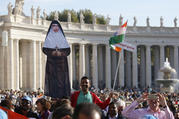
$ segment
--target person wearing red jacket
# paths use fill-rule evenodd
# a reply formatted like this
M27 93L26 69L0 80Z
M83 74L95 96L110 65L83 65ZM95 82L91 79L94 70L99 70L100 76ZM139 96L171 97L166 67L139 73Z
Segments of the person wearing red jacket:
M81 80L80 84L81 90L79 91L75 91L71 96L71 103L72 107L77 107L75 106L81 103L93 103L98 105L101 109L105 109L109 104L111 100L112 96L113 98L113 93L110 93L110 94L107 100L103 102L98 98L96 94L90 91L89 90L90 86L90 82L88 78L88 77L85 76L81 78Z

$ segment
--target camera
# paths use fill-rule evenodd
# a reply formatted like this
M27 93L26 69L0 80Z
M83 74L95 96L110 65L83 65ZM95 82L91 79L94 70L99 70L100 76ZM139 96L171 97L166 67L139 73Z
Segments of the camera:
M148 97L148 99L157 99L159 97L155 94L149 94Z

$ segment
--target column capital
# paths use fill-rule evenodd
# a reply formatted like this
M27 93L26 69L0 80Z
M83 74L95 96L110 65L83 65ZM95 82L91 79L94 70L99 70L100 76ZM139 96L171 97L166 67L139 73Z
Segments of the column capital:
M165 47L167 45L159 45L159 47Z
M153 45L145 45L147 49L148 48L149 48Z
M72 45L75 43L70 42L67 44Z
M33 40L30 42L35 43L38 41Z
M13 39L11 40L20 41L20 39L19 39Z
M179 46L177 45L172 46L175 48L178 48Z
M80 43L81 46L84 46L88 43Z
M96 43L92 43L93 46L98 46L100 44Z
M109 45L105 45L106 48L110 48L110 46Z

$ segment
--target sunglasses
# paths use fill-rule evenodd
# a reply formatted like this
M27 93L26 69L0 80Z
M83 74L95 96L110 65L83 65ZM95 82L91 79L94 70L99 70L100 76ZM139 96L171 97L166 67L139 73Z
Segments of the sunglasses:
M23 99L21 103L22 105L26 105L30 104L30 101L24 100Z

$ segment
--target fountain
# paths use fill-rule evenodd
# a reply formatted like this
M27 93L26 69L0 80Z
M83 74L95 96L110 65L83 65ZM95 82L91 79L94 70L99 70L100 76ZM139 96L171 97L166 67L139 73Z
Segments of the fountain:
M168 59L167 57L165 63L164 61L164 66L159 70L160 72L159 71L160 76L159 74L159 79L156 80L156 83L159 84L160 87L160 91L163 92L171 92L169 93L177 92L178 90L179 80L177 78L176 74L176 70L171 67L169 61L168 63Z

